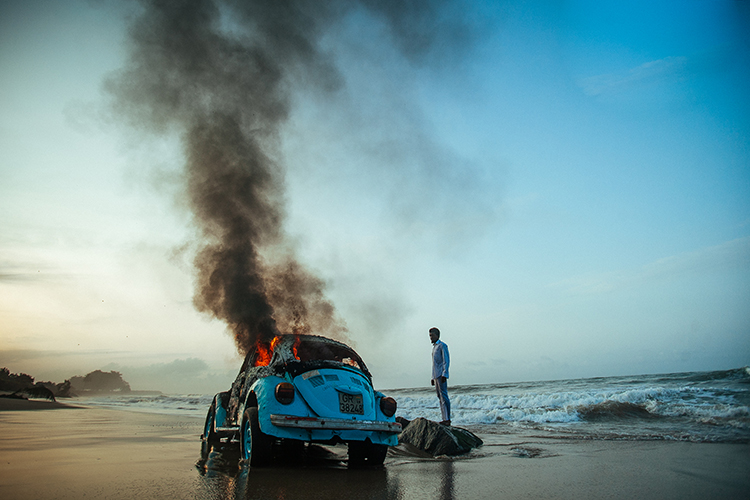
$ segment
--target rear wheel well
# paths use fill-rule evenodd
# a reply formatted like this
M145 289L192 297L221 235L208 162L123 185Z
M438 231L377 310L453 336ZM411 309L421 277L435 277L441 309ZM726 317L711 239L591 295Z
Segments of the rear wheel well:
M251 391L248 395L246 400L245 407L248 408L257 407L258 405L257 397L254 391Z

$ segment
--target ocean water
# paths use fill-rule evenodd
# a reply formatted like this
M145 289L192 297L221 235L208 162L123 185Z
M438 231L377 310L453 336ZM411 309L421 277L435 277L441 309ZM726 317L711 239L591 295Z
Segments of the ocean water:
M750 442L750 366L727 371L699 372L517 383L449 387L453 424L492 433L514 432L519 430L543 432L545 436L596 439L671 440L702 442ZM420 416L440 421L439 409L433 388L396 390L389 392L399 402L399 413L408 419Z
M452 423L482 433L537 433L549 437L584 439L657 440L750 443L750 366L733 370L533 382L449 386L452 409ZM128 395L88 398L80 401L86 405L179 415L204 417L213 397L212 395ZM383 390L398 401L398 414L410 420L418 416L441 421L437 398L432 387Z

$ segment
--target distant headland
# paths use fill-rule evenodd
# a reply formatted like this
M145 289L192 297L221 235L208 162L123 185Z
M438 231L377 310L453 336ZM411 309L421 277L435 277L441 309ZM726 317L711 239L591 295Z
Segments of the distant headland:
M122 378L122 373L115 371L109 371L95 370L83 376L74 376L61 383L57 383L49 381L35 381L33 376L23 373L11 373L8 368L2 367L0 371L0 394L4 397L49 399L54 402L56 398L65 398L112 394L117 395L129 394L134 395L160 394L160 391L133 391L129 383Z

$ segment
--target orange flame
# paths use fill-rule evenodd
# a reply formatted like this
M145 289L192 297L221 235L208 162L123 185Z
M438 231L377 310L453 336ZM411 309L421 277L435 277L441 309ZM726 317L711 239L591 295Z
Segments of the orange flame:
M275 336L270 343L259 340L256 343L256 357L253 365L256 367L269 365L271 361L275 347L281 339L281 336ZM298 360L297 348L302 340L297 336L293 348L294 357Z
M300 345L301 341L300 337L298 335L295 339L295 342L292 349L295 359L300 360L299 356L298 355L298 346Z
M256 357L254 362L254 366L267 366L270 362L272 358L274 348L280 339L280 336L275 336L270 343L259 340L256 343Z

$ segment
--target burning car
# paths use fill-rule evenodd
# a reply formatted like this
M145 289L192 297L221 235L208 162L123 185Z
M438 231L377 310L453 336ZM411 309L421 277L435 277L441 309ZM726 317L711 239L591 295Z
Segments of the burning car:
M373 389L372 377L359 355L345 344L321 336L288 334L277 336L267 343L259 341L248 354L230 390L216 394L208 411L202 439L207 447L225 439L229 444L239 441L241 456L253 466L267 465L272 458L275 446L283 442L287 444L299 443L348 444L349 465L378 465L383 463L389 446L396 445L401 425L395 421L396 401Z

